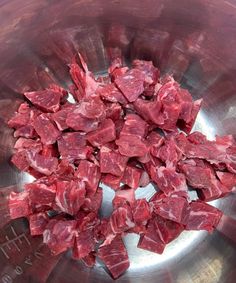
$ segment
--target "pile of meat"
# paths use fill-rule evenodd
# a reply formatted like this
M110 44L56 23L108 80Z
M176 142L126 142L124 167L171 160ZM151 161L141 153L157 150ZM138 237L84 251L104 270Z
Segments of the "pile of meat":
M108 75L103 77L95 77L89 70L80 53L70 66L70 73L73 83L69 91L75 100L72 104L68 99L68 91L56 85L51 85L48 89L24 93L26 100L7 124L15 129L14 135L17 139L11 161L20 170L28 173L35 177L35 182L25 184L23 192L11 193L9 200L9 207L11 218L28 217L31 235L43 235L43 240L55 255L72 249L73 258L83 260L85 264L92 267L95 263L96 255L103 262L114 278L119 277L129 266L128 256L122 237L128 233L140 234L138 248L161 254L167 244L174 240L184 230L206 230L210 232L216 227L222 215L221 211L205 202L223 197L231 192L236 182L236 143L232 136L217 137L214 141L207 140L205 136L199 132L190 133L201 105L201 100L193 101L189 92L181 87L171 76L160 77L159 71L150 61L134 60L131 67L123 66L120 58L114 60L108 70ZM114 190L113 211L109 218L103 218L99 215L103 194L101 182ZM150 182L155 186L156 192L150 200L135 198L135 189L147 186ZM192 201L189 196L189 190L196 190L199 199Z

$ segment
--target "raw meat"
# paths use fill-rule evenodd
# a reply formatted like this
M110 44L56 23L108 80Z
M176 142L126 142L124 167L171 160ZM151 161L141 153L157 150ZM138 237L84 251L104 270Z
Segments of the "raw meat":
M117 236L111 243L110 245L100 247L98 251L98 256L104 263L108 269L111 273L112 277L115 279L117 278L127 270L130 264L129 261L127 252L122 240L121 237Z
M107 51L112 63L106 76L95 76L89 71L86 63L80 53L73 57L70 67L70 73L73 83L68 89L75 99L74 103L69 102L68 91L57 85L50 85L46 90L32 91L23 94L30 102L21 104L7 124L15 129L14 136L18 138L14 146L14 153L10 161L19 169L32 175L36 181L24 185L23 191L19 193L10 192L8 206L11 219L27 217L32 236L43 235L43 241L55 255L71 249L73 258L82 260L89 267L96 265L96 255L102 260L114 279L123 274L129 266L128 255L121 237L129 233L134 233L140 236L138 247L153 252L161 254L167 244L176 238L183 230L206 230L211 232L217 227L223 212L205 202L228 195L236 185L236 143L232 135L216 136L215 140L210 141L200 132L190 133L200 108L203 99L194 101L187 89L183 89L170 75L160 76L160 70L149 61L135 59L129 68L123 64L123 50L126 50L129 39L121 26L114 28L122 38L122 46L116 47L109 45ZM115 197L110 199L113 209L108 217L104 218L109 212L100 211L103 199L103 189L99 187L102 182L115 191ZM150 199L140 198L139 194L150 182L157 191ZM169 69L170 62L180 62L182 71L186 66L186 60L172 58L174 54L181 54L182 50L173 50L171 60L166 60ZM197 191L198 200L191 202L187 184ZM164 54L164 44L157 53ZM162 38L168 39L169 34L162 34ZM153 43L151 39L150 48L154 50ZM135 48L141 50L135 41ZM174 46L183 49L182 44ZM156 32L149 34L156 37Z

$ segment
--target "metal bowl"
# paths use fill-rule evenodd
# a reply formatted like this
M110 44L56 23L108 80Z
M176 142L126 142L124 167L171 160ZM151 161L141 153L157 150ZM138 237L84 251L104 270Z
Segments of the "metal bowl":
M65 283L82 282L109 282L113 281L99 263L92 269L86 268L81 262L72 260L69 253L56 257L52 257L46 247L42 245L41 238L33 238L29 236L27 220L22 219L9 222L6 198L12 190L19 191L24 183L33 179L29 175L18 172L9 162L14 143L13 132L7 127L6 122L22 100L24 91L41 89L54 81L68 88L71 83L68 73L68 65L77 49L83 54L93 72L101 74L105 72L114 53L121 50L127 62L135 58L151 60L161 69L162 74L172 73L182 86L188 88L195 98L204 97L204 104L194 127L212 139L216 134L236 134L236 36L236 0L221 0L151 0L141 1L121 0L99 1L69 0L24 0L0 0L0 186L0 282L6 283L17 282L61 282ZM225 214L216 231L210 235L204 232L186 232L167 247L162 256L136 248L137 238L133 235L126 236L125 242L128 249L131 265L129 269L117 282L137 283L141 282L152 283L186 282L203 283L233 283L236 279L236 252L235 248L236 236L236 201L235 192L225 198L214 202ZM112 192L109 188L104 188L103 214L110 213ZM137 191L138 196L150 196L153 192L153 187Z

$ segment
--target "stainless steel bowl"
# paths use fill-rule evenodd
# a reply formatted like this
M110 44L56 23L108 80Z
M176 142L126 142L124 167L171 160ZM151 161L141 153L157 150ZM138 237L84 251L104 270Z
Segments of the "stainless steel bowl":
M68 73L68 64L75 52L79 50L89 63L89 68L96 73L104 73L114 52L121 50L127 62L134 58L153 60L163 73L173 73L183 86L189 89L195 98L204 97L204 104L194 127L211 138L216 134L236 133L236 0L208 0L148 0L144 1L118 0L69 0L65 1L61 0L0 0L0 183L0 228L0 282L6 283L17 282L60 282L64 283L83 282L112 282L112 280L98 263L93 269L86 268L81 262L72 260L69 253L61 256L52 257L46 247L42 246L40 238L31 238L28 232L27 220L9 221L6 199L12 190L18 191L22 189L23 183L32 180L29 175L18 172L9 162L14 142L12 130L8 129L6 122L22 100L22 92L46 87L51 82L59 83L68 88L71 83ZM236 252L235 248L236 236L236 203L235 192L227 197L212 203L224 211L225 215L214 233L210 235L204 232L185 232L168 247L162 256L136 249L137 238L131 234L125 239L131 262L130 269L116 282L133 283L167 283L171 282L186 283L232 283L236 281ZM109 211L112 191L105 187L102 214ZM139 196L152 195L153 187L138 192Z

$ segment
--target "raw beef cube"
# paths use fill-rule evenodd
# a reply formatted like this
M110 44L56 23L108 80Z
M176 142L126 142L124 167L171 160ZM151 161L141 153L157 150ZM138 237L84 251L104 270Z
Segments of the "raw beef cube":
M8 125L9 127L17 129L22 127L28 125L30 120L30 110L27 105L27 111L26 111L22 113L15 113L15 115L8 121Z
M59 110L60 104L61 94L58 92L57 92L50 89L46 90L29 92L25 92L24 94L27 99L33 104L37 107L38 107L44 111L49 112L55 112Z
M177 99L181 105L181 113L180 111L179 119L183 120L184 122L188 123L190 122L192 118L191 113L192 115L193 102L192 98L188 90L184 89L180 89L177 96Z
M157 232L160 238L163 243L167 244L173 240L177 238L184 229L184 225L183 225L167 219L165 219L158 215L155 215L154 219L156 228L156 232Z
M114 81L121 76L125 75L129 70L129 68L127 67L122 67L118 68L115 68L112 72L111 74L110 72L111 78L112 83Z
M172 104L164 105L163 108L162 112L160 116L162 121L159 125L160 128L169 131L173 131L177 130L177 126L176 126L181 110L181 105L173 103Z
M115 209L120 207L125 206L128 204L131 204L135 202L135 195L134 190L127 187L128 186L124 186L115 192L115 196L112 201L113 207Z
M74 162L74 160L82 159L86 159L90 154L92 151L91 147L87 146L86 145L86 138L84 134L77 132L72 132L70 133L64 133L58 141L58 145L59 153L61 154L62 158L69 160L70 162Z
M103 99L110 102L117 103L117 102L124 105L128 103L127 99L124 96L116 87L113 82L109 84L105 85L98 88L97 91L97 92L100 96Z
M59 154L57 148L54 144L52 146L52 144L50 145L43 145L42 152L41 150L41 155L45 156L46 157L59 157Z
M157 231L154 218L153 220L152 218L151 220L149 220L146 232L142 235L141 236L139 242L137 246L139 248L153 252L160 254L162 254L165 248L165 244L161 239Z
M103 183L109 187L115 190L119 189L121 180L122 178L122 176L115 176L111 174L103 174L101 181Z
M38 212L40 213L33 214L28 217L29 221L30 230L30 234L33 236L38 235L42 235L49 220L47 213L43 212Z
M14 135L14 137L18 137L33 138L37 137L37 135L35 131L33 126L31 125L25 125L27 126L23 126L15 130Z
M123 110L121 106L117 103L106 103L106 118L108 118L112 119L116 126L116 124L117 120L121 120L123 114ZM123 118L122 120L122 127L123 125Z
M40 152L42 149L42 145L40 141L39 140L27 139L22 137L20 138L16 141L16 142L14 146L14 148L20 150L25 149L29 149L35 152Z
M222 216L222 212L216 208L208 204L198 200L199 201L192 201L190 204L190 208L188 212L187 219L186 230L208 230L206 231L211 232L215 229L219 222Z
M90 252L88 255L81 259L86 266L91 268L95 265L96 261L96 257L95 252Z
M84 203L86 191L84 182L70 180L72 181L57 181L57 183L56 188L57 186L55 201L55 209L67 213L71 215L75 215L83 204Z
M70 106L64 107L64 108L51 115L52 120L54 121L60 131L62 131L68 128L69 126L66 122L68 114L74 111L74 105L72 105Z
M111 229L115 235L116 234L121 233L135 226L134 221L133 223L132 212L130 206L126 205L121 206L123 207L117 207L113 212L110 218L110 223Z
M98 218L97 214L94 212L86 213L83 211L79 211L76 216L77 222L77 227L79 232L93 229L99 224L100 224L100 220Z
M186 219L185 218L188 207L188 203L185 198L177 197L165 197L160 201L156 201L154 205L154 212L159 215L166 219L168 219L174 221L178 223L185 224Z
M162 166L162 167L157 168L157 178L153 181L155 181L158 187L164 194L168 196L169 195L177 194L187 198L187 193L188 189L187 187L186 180L183 174L182 174L175 172L175 170L170 168L166 168Z
M153 157L152 159L147 162L143 164L143 165L151 180L156 183L158 182L157 171L157 169L161 167L162 165L162 164L159 159Z
M90 97L82 100L79 104L76 110L82 117L90 119L100 119L104 118L105 112L105 105L99 97Z
M152 61L136 60L138 59L134 60L133 59L132 65L134 68L139 70L144 74L145 78L145 84L148 85L154 84L157 83L158 80L160 75L160 71L153 65Z
M113 151L107 147L103 146L102 145L100 152L100 169L101 173L109 173L116 176L120 176L124 173L128 159L127 157L121 155L120 153Z
M66 90L59 86L55 84L49 84L51 85L47 88L50 90L54 90L52 91L59 93L60 95L62 100L67 99L68 94L67 90Z
M128 165L125 170L122 180L121 179L122 183L123 183L127 185L131 188L137 189L139 186L140 179L142 174L142 170L136 167L135 167Z
M135 101L134 104L133 104L136 111L139 115L148 122L154 123L155 125L159 125L163 123L163 119L160 114L162 104L155 96L154 100L144 100L140 98Z
M93 195L96 191L101 177L101 174L98 166L93 163L86 160L81 160L83 161L80 161L78 168L75 174L76 177L85 182L86 186L86 194L89 196Z
M54 157L48 157L29 151L27 151L27 155L26 156L29 166L41 173L46 175L50 175L54 172L55 172L58 165L58 159Z
M116 139L116 136L115 125L111 119L106 119L102 121L99 126L95 131L88 133L86 137L90 144L91 144L95 147L99 147Z
M136 69L133 69L120 76L115 79L115 83L122 92L129 102L133 102L142 94L144 90L144 86L145 76L140 70Z
M128 269L130 264L129 261L127 252L122 240L119 236L112 241L110 245L100 247L98 250L98 256L104 263L108 269L111 273L113 278L115 279L119 277L121 275Z
M231 192L231 190L227 187L225 185L221 184L221 182L216 179L217 180L212 181L212 186L207 188L197 190L197 192L199 199L206 201L211 201L225 196Z
M131 135L125 135L123 134L117 141L116 139L116 144L117 144L119 148L119 152L123 155L129 157L141 157L145 155L148 151L148 149L146 145L143 140L139 136Z
M75 171L75 167L71 164L70 164L68 160L62 159L59 163L59 164L55 173L57 174L55 175L61 176L63 179L68 178L70 179L73 178Z
M164 142L164 138L156 132L154 131L150 132L146 139L149 149L149 150L152 155L157 157L159 149Z
M175 143L172 139L170 140L166 140L164 144L156 151L152 150L152 154L155 153L154 157L155 156L161 159L166 165L166 167L171 168L175 168L177 164L177 162L181 159L182 155L181 151L176 147Z
M65 251L69 248L73 247L75 238L75 233L76 221L74 220L69 220L65 221L61 220L53 219L49 221L43 234L43 241L49 248L54 255L60 254L61 253Z
M40 137L41 138L41 142L46 145L55 143L61 134L60 132L54 125L50 120L46 114L41 114L34 120L33 125L35 129L35 130Z
M147 123L141 118L138 115L134 114L127 114L125 118L125 122L124 124L120 135L133 135L141 137L143 137L146 135L147 129Z
M98 188L94 195L92 196L86 197L83 204L81 208L85 211L92 211L96 212L100 209L102 202L103 196L103 192L101 188Z
M218 171L216 172L218 179L219 177L220 182L229 189L232 190L233 187L236 186L236 175L232 173L226 172L222 172Z
M98 126L99 122L97 119L90 119L83 117L78 109L78 107L77 107L67 115L66 122L67 126L71 128L76 131L83 131L87 133L88 132L96 130Z
M28 192L30 203L40 205L46 205L51 206L55 199L56 193L56 186L52 184L53 185L47 185L34 182L34 183L25 184L25 190Z
M142 223L146 224L146 223L151 217L151 212L147 201L145 200L147 199L137 199L139 200L135 200L131 207L132 209L133 218L135 223L138 224Z
M12 219L16 219L18 218L27 216L31 214L32 212L29 204L29 200L28 193L25 191L19 193L11 192L10 194L8 203L10 215L11 220Z
M29 165L26 155L26 151L24 150L22 150L17 152L12 156L11 161L18 169L22 171L26 171L29 167Z
M75 243L73 249L73 258L76 259L81 259L89 255L89 253L95 249L95 242L93 234L91 229L89 230L87 230L79 232L78 233L75 238Z
M139 183L139 187L145 187L150 183L150 179L148 174L147 172L143 170L141 176Z

